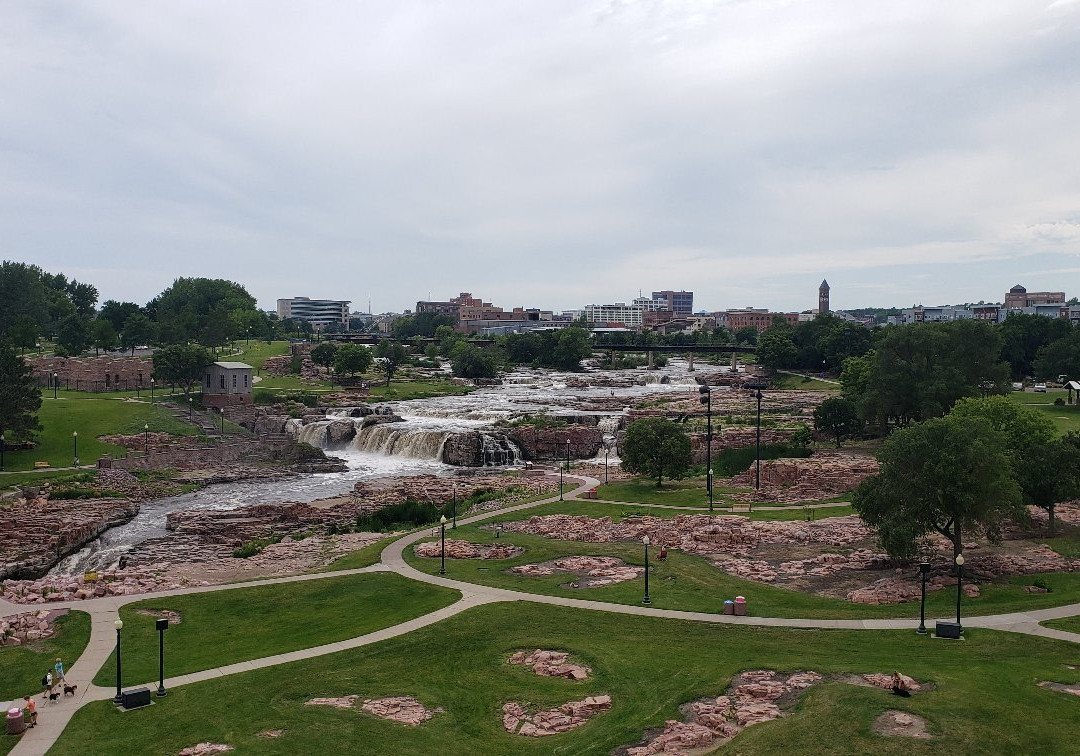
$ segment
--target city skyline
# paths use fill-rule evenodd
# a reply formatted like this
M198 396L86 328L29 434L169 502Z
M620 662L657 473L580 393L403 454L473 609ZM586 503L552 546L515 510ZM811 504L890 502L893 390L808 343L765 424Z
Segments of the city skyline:
M469 290L499 305L565 310L622 301L659 289L695 291L695 311L755 306L784 312L814 309L818 282L827 277L836 310L999 301L1016 282L1032 290L1067 290L1080 268L1080 175L1068 169L1080 145L1074 125L1080 118L1080 1L982 3L718 2L688 6L627 2L325 5L311 10L277 3L169 6L81 3L14 4L0 12L4 28L0 164L0 255L95 284L104 299L144 302L182 276L226 278L242 283L267 311L282 297L306 296L351 300L356 310L397 311Z

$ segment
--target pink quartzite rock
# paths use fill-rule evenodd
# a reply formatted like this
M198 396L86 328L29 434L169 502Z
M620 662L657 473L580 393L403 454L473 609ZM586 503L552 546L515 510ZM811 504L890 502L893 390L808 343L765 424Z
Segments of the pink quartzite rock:
M537 649L533 652L518 651L508 659L508 664L518 664L530 666L535 673L542 676L563 677L575 680L585 680L592 670L586 666L572 664L568 662L569 653Z
M225 744L219 744L203 742L196 745L185 748L179 752L179 756L206 756L210 754L214 754L226 752L234 750L233 746Z
M643 572L643 568L627 565L620 559L613 557L591 556L573 556L556 559L545 563L520 565L507 570L510 574L531 577L552 575L561 571L579 576L579 580L570 583L568 587L579 588L592 588L637 579Z
M783 716L779 703L819 682L823 678L815 672L803 672L785 675L766 670L755 670L742 673L734 680L729 694L712 699L704 699L692 702L682 707L686 717L685 721L668 720L662 732L648 738L642 744L627 749L628 756L647 756L660 753L684 753L688 750L702 750L712 748L721 742L734 736L747 727Z
M571 701L555 709L541 711L530 715L521 703L507 702L503 708L503 726L508 733L531 737L541 737L553 735L571 730L585 723L589 718L609 709L611 705L611 698L607 695L589 696L581 701Z
M314 698L307 701L305 705L311 706L316 705L329 706L341 709L348 709L353 708L355 702L359 699L359 695L349 695L349 696L333 698Z
M374 699L365 699L362 705L363 711L374 716L393 721L410 726L417 726L430 719L436 714L444 711L441 707L433 709L428 709L415 698L411 696L399 696Z
M893 678L891 674L879 673L864 674L862 678L871 685L880 688L891 691L893 687ZM921 690L921 686L915 679L903 674L900 675L901 680L904 684L904 689L911 693L916 693Z
M485 545L454 539L446 539L445 544L445 557L452 559L507 559L522 553L523 549L510 544ZM442 551L441 541L420 543L414 547L414 553L420 558L440 558Z

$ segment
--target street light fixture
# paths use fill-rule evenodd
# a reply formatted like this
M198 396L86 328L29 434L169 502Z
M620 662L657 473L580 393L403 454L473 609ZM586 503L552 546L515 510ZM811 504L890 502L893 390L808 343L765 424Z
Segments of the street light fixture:
M123 627L123 620L117 619L114 623L116 634L116 693L113 702L119 705L123 702L123 697L121 689L122 684L121 665L121 631Z
M649 568L648 549L650 542L649 536L646 534L642 540L645 552L645 571L644 575L645 579L645 591L642 603L647 605L652 603L649 592Z
M78 437L77 431L73 431L72 438L73 436L73 466L77 468L80 464L77 447L77 443Z
M441 532L440 547L440 557L441 561L439 575L445 575L445 533L447 518L443 514L440 519Z
M604 483L608 484L609 458L609 454L612 447L615 443L615 437L610 435L605 435L602 440L605 450L605 476Z
M453 495L452 514L453 520L452 529L456 529L456 510L457 506L456 487L456 482L452 487Z
M159 698L166 696L166 690L164 686L164 632L169 628L169 620L166 618L156 619L156 628L159 633L159 686L156 694Z
M144 452L148 457L148 431L149 429L148 424L144 423Z
M959 634L963 635L963 629L961 623L961 602L963 574L963 567L965 560L962 554L958 554L955 559L955 563L957 568L957 584L956 607L956 622Z
M155 379L151 377L150 381L151 389L151 401L153 404L154 400L155 384Z
M191 422L193 418L193 410L192 397L188 396L189 412L189 422Z
M714 509L714 496L711 447L712 442L711 401L711 389L707 384L702 384L699 388L700 397L699 398L700 403L705 404L707 408L707 449L706 454L707 490L709 501L709 509L712 513Z
M570 470L570 464L571 442L568 436L566 443L566 461L565 468L568 473Z
M928 577L931 567L930 563L924 562L919 565L921 588L920 621L917 633L921 635L926 635L927 631L925 625L925 612L926 586Z
M4 454L6 447L6 442L4 434L0 434L0 470L5 470L4 461Z
M760 489L761 459L761 404L763 396L759 387L756 391L757 409L756 449L756 464L755 489Z
M53 372L52 377L54 400L57 399L58 375L56 372Z

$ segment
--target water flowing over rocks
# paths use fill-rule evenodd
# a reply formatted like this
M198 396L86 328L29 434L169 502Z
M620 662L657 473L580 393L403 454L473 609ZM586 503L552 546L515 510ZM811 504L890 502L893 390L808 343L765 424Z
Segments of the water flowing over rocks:
M510 544L478 544L456 539L446 539L445 544L445 557L453 559L477 559L494 560L511 558L522 553L524 549ZM418 544L413 549L417 557L426 558L439 558L443 554L440 540Z
M9 507L0 510L0 579L14 578L31 579L42 576L64 557L78 550L110 528L130 520L139 513L139 503L125 499L55 500L36 498L28 500L16 498Z
M533 652L519 651L510 656L506 663L513 665L524 665L530 667L537 675L553 677L562 677L578 681L587 679L591 672L590 667L568 663L569 653L557 651L537 649Z
M413 696L397 696L374 699L365 699L361 707L363 711L371 715L384 719L415 727L430 719L437 713L443 713L444 709L440 707L433 709L428 709Z
M647 737L639 744L615 751L626 756L647 756L660 753L685 753L691 750L710 749L733 737L749 726L783 717L785 709L790 708L804 691L822 680L822 676L814 672L803 672L787 675L767 670L746 671L735 678L727 695L692 702L681 707L685 717L684 721L668 720L661 732Z
M531 737L543 737L557 734L577 728L597 714L611 709L611 697L607 695L589 696L581 701L571 701L557 708L529 714L525 705L515 702L509 702L503 705L503 727L508 733Z
M568 556L542 563L521 565L508 569L509 574L527 577L539 577L562 573L571 573L579 578L564 586L570 588L594 588L639 578L644 572L644 568L626 565L620 558L601 556Z
M788 458L773 460L763 460L761 464L761 488L750 496L756 501L799 502L829 498L853 490L862 480L879 472L879 465L873 457L845 455L829 452L819 452L808 458ZM754 487L756 479L756 465L731 479L733 485Z
M57 618L68 613L64 610L46 610L17 614L0 619L0 645L13 646L19 646L53 637L57 634L57 629L54 623Z

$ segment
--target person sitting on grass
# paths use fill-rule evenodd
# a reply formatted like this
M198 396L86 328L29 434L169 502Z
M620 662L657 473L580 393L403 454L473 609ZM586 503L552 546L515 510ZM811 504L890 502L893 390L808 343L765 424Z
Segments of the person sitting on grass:
M903 697L910 697L911 693L907 690L907 685L903 677L898 671L894 671L892 678L892 694Z

